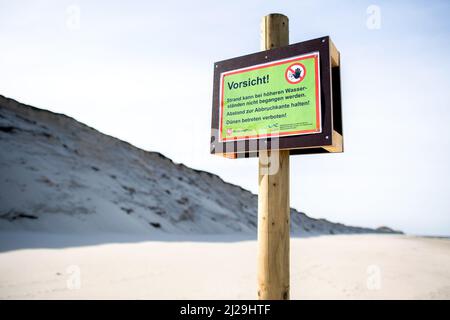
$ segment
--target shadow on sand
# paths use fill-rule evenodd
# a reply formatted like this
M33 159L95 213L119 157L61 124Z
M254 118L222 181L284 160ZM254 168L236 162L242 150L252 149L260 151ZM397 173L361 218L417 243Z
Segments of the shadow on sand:
M200 235L178 234L164 234L146 235L114 234L105 233L97 234L64 234L31 232L9 232L0 231L0 252L5 252L17 250L34 249L58 249L76 247L92 246L114 244L153 242L198 242L221 243L248 241L255 241L257 238L256 232L253 234L237 233L233 234L206 234ZM302 238L320 235L303 235ZM298 237L298 235L291 235L291 237Z

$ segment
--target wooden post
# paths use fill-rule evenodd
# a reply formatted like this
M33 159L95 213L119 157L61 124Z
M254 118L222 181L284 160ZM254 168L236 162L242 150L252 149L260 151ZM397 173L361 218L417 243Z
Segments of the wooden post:
M259 160L259 184L258 207L258 299L287 300L290 294L290 260L289 256L290 228L289 179L289 150L283 150L279 151L269 151L269 160L274 157L278 157L278 169L274 171L276 162L267 163L261 156ZM261 50L268 50L289 44L289 35L288 18L280 14L270 14L262 18L261 32Z

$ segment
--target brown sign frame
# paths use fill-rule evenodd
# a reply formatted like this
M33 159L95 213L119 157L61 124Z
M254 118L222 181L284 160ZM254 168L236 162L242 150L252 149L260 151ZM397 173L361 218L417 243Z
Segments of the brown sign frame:
M260 150L270 150L274 149L285 150L290 150L290 154L306 154L343 152L343 136L341 90L340 69L340 54L334 45L329 36L323 37L286 46L217 62L214 65L214 72L211 131L211 142L210 147L211 153L229 158L244 158L258 156ZM245 141L238 142L234 141L224 142L219 142L217 135L219 128L219 93L221 73L229 71L309 53L318 51L320 55L320 84L322 133L280 137L278 139L276 148L272 138L261 138L252 143Z

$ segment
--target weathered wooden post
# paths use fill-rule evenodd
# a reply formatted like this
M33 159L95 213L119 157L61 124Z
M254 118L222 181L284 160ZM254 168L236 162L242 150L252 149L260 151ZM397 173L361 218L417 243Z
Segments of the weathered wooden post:
M290 248L289 157L294 155L309 154L338 153L343 152L343 135L340 84L340 54L328 36L313 39L289 45L289 22L287 17L281 14L269 14L262 19L261 51L246 55L216 62L214 66L211 129L211 153L233 159L254 157L259 156L258 237L258 299L290 299Z
M289 195L290 191L289 184L289 150L269 150L266 158L259 157L259 175L258 214L258 299L284 300L289 299L290 289L290 210ZM261 27L261 49L266 50L289 45L289 22L287 17L281 14L270 14L262 18ZM276 158L278 168L271 168L275 163L270 160Z

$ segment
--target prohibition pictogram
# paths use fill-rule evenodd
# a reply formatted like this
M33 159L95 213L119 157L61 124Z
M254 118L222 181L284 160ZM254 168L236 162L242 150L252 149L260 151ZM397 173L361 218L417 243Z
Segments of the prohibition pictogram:
M286 80L291 84L297 84L301 82L304 78L306 74L306 69L304 65L300 63L296 62L288 67L286 70L285 75Z

